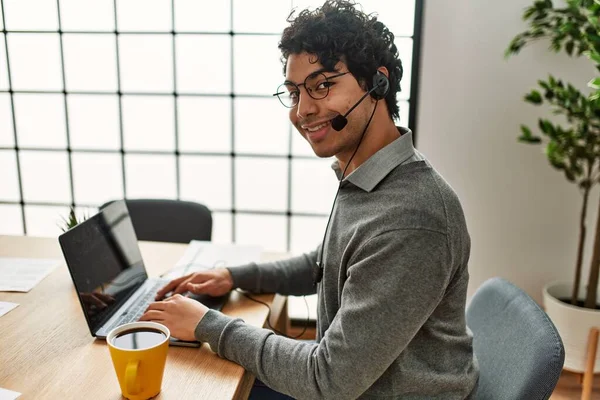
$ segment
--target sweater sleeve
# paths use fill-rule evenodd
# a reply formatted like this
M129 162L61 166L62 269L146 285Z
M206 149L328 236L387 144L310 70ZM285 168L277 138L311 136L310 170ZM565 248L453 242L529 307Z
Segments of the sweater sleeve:
M253 373L271 388L299 399L346 399L357 398L373 384L399 356L441 300L451 274L450 258L445 234L423 230L396 230L387 232L373 238L354 254L347 270L347 278L341 293L341 307L319 344L302 342L275 335L268 330L249 326L239 319L233 319L215 311L209 311L198 325L195 332L198 340L208 342L213 350L223 357L234 361Z
M258 264L254 263L242 266L228 268L233 278L234 287L250 291L256 293L278 293L284 295L295 295L293 296L316 294L316 287L313 283L312 276L313 267L316 262L317 249L315 251L285 260L267 263Z

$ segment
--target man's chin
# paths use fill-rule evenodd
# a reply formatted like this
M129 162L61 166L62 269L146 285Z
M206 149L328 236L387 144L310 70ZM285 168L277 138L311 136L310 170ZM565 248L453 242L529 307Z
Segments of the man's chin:
M322 148L317 145L317 146L311 144L312 149L316 156L320 158L329 158L334 156L335 152L330 149L328 149Z

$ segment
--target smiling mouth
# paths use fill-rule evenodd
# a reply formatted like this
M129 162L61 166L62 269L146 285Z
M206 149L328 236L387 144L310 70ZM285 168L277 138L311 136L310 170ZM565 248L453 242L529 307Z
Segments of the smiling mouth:
M326 121L318 125L309 127L305 126L301 126L302 130L305 132L306 138L312 142L317 142L323 140L326 136L329 130L330 124L331 126L331 121Z
M321 129L330 124L330 121L327 121L317 126L311 127L303 127L307 132L312 133L316 132Z

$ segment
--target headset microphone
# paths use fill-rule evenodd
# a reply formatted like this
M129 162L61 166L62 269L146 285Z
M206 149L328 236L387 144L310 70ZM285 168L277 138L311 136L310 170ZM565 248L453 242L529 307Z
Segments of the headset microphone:
M346 117L350 114L350 112L354 110L372 91L376 89L376 87L373 87L373 88L363 95L358 102L347 111L343 116L341 115L337 115L331 122L332 127L337 131L341 131L347 124L348 121Z
M346 126L348 121L347 117L367 96L371 95L378 100L384 98L387 93L389 89L389 81L387 77L382 73L378 71L373 80L373 87L359 99L359 101L352 106L344 115L339 115L332 119L331 124L334 130L341 131Z

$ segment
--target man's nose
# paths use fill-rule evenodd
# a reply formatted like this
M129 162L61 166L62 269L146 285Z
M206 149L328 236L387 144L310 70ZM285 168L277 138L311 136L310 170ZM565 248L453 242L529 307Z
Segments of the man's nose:
M305 88L303 88L304 90L301 89L296 110L297 118L304 118L312 114L316 114L317 110L316 100L310 96Z

